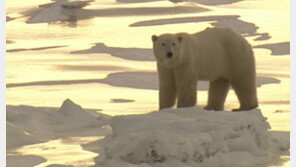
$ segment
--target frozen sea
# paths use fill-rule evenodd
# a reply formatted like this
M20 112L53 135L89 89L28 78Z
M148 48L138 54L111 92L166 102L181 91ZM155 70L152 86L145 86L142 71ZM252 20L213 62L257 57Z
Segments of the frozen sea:
M290 0L214 0L210 1L202 0L190 0L183 2L174 2L163 0L116 0L74 1L60 0L56 1L44 0L35 1L31 0L22 1L10 0L6 4L7 65L7 112L17 113L21 111L41 110L48 113L61 106L64 100L69 98L93 114L101 113L109 116L139 114L145 114L158 109L158 91L156 66L152 51L151 35L156 34L182 32L194 33L203 30L208 27L230 27L243 35L253 46L256 60L259 107L271 126L270 130L282 137L289 139L290 129ZM81 145L97 140L108 134L108 127L96 135L93 131L78 137L64 137L45 134L37 134L39 140L30 143L15 145L8 149L7 162L14 166L28 163L27 166L47 166L57 164L77 166L87 166L93 164L93 158L98 154L83 149ZM202 81L198 87L198 106L206 105L208 84ZM232 89L227 96L225 109L230 110L238 106L238 101ZM26 124L15 124L15 118L7 121L11 129L17 128L27 132L21 127ZM274 166L289 167L289 155L281 157L285 162ZM73 162L73 155L80 155L75 157Z

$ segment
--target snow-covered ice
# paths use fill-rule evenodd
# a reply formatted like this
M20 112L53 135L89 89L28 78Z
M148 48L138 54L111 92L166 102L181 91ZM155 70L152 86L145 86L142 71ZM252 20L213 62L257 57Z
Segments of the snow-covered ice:
M34 137L27 133L23 130L16 126L8 122L6 122L6 129L7 133L6 134L7 138L6 145L7 148L14 148L19 147L25 145L38 143L43 141Z
M119 166L124 167L131 167L135 166L144 167L168 167L172 166L187 167L209 167L213 166L226 167L233 166L240 167L244 167L265 165L289 151L289 140L278 133L275 139L269 132L270 127L266 117L264 117L259 109L240 112L218 111L207 111L197 106L195 107L175 109L164 109L162 110L140 115L116 116L112 118L108 116L88 111L83 109L78 105L67 98L59 109L47 108L37 108L26 106L13 107L8 105L7 116L7 149L13 149L22 146L43 142L64 137L102 135L109 134L105 138L83 145L83 148L99 154L96 160L96 166L109 167ZM8 159L10 164L15 164L20 165L23 155L10 155ZM40 157L33 157L33 159L23 159L26 163L40 163ZM112 129L112 133L110 135L110 128L104 128L104 125L110 125ZM14 163L9 160L15 158L19 161Z
M262 115L260 110L256 109L243 112L209 111L196 107L176 109L167 109L143 115L117 116L112 118L111 125L113 133L107 136L102 140L85 145L85 148L99 153L100 155L97 161L97 166L117 166L126 167L139 166L168 167L172 166L185 167L209 167L213 166L226 167L232 166L241 167L247 167L267 164L273 158L281 151L288 151L289 147L289 142L280 141L276 139L272 139L268 130L270 126L266 118Z

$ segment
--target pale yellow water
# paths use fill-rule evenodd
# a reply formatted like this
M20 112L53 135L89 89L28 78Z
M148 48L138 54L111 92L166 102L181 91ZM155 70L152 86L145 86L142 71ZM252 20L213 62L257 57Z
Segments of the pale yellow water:
M17 150L18 152L27 154L32 155L36 155L44 157L48 161L35 166L38 167L45 167L52 164L56 164L71 165L75 164L77 166L89 166L94 165L93 158L95 158L99 154L88 151L82 149L81 144L85 144L99 139L103 137L75 137L77 138L62 139L54 140L44 143L32 145L25 146Z
M89 49L96 43L102 42L109 47L134 48L151 48L151 35L167 32L178 32L183 31L191 33L199 31L211 26L212 21L194 23L170 24L158 26L130 27L128 25L141 21L164 18L187 17L194 16L239 15L242 21L253 23L259 28L257 33L268 33L272 38L260 41L253 41L257 36L246 37L248 41L254 46L258 45L285 42L290 41L290 12L289 0L273 0L245 1L223 6L204 6L212 11L191 14L131 16L98 16L91 19L79 20L76 27L67 26L67 23L58 23L50 24L46 23L32 24L24 23L29 17L23 17L22 13L43 4L52 2L48 0L35 1L31 0L21 1L11 0L7 2L7 16L17 19L7 22L6 35L11 44L7 44L7 50L36 48L52 46L64 46L55 49L39 50L31 50L16 52L7 52L7 84L46 81L75 80L104 79L108 74L120 72L156 72L155 61L138 61L119 58L106 53L82 54L71 54L69 52ZM14 105L22 104L35 106L54 107L60 106L63 100L68 98L85 108L102 109L102 113L113 115L146 113L157 109L158 99L158 92L154 89L139 89L108 85L103 83L82 83L84 84L32 86L13 87L7 88L7 104ZM257 88L260 108L271 124L272 130L279 131L290 131L290 71L290 55L271 56L271 50L255 48L255 52L258 76L270 77L279 80L279 83L265 84ZM126 7L146 7L177 6L167 1L133 4L117 4L112 1L105 0L92 3L84 9L100 9ZM40 144L22 148L24 153L44 156L49 161L41 166L63 161L58 160L44 152L40 151ZM230 90L225 108L229 110L239 106L234 92ZM206 105L207 91L198 91L198 105ZM74 151L84 158L94 158L93 154L78 148ZM111 99L128 99L136 101L131 103L110 103ZM46 147L58 144L62 145L59 140L46 143ZM71 152L64 149L54 155L62 156ZM64 69L65 66L84 68L87 70ZM89 69L88 67L97 67L104 66L100 69ZM282 166L290 166L289 161ZM78 162L81 157L77 157Z

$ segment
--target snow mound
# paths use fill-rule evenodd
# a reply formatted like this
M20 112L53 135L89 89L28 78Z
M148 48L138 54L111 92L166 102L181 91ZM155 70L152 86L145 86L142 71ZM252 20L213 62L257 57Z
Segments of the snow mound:
M256 109L245 112L228 112L224 111L218 112L204 110L196 106L197 107L178 109L166 109L144 115L116 116L111 121L111 126L114 133L107 136L98 143L102 149L97 160L97 166L115 166L130 167L134 166L147 167L151 166L156 167L168 167L172 166L185 167L211 167L215 166L224 167L234 166L239 167L245 167L254 166L266 163L269 159L269 150L273 145L268 130L270 126L259 110Z
M90 111L82 109L82 107L72 102L72 101L68 99L63 102L62 106L58 109L54 108L42 108L27 106L7 106L7 122L8 126L7 131L9 142L10 143L9 148L13 148L17 146L23 145L31 141L31 143L36 143L36 140L32 139L39 139L45 141L62 137L77 136L91 136L104 135L108 134L110 130L106 127L109 123L110 119L110 116L105 115L97 113L93 113ZM14 139L18 141L21 143L14 142Z
M69 99L66 99L63 103L59 110L57 114L59 114L68 118L77 119L83 121L92 121L96 119L91 115L83 110L81 106L76 104Z
M70 2L67 0L60 0L53 3L48 4L39 6L40 10L39 10L26 22L29 23L43 23L61 21L66 21L70 19L70 16L64 13L63 10L66 9L73 9L82 8L88 5L88 2L86 1L76 1Z

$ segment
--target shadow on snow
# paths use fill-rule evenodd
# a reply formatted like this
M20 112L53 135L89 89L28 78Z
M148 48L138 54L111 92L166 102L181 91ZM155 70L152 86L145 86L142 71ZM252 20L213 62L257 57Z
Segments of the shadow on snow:
M165 19L161 19L142 21L134 23L129 26L133 27L154 26L156 26L174 24L193 23L206 22L213 21L213 23L210 23L212 26L222 28L231 28L238 33L242 34L246 37L251 36L258 36L255 40L266 40L271 38L271 36L267 33L259 33L257 32L258 28L254 23L251 23L240 20L238 15L225 15L223 16L209 16L191 17L175 18Z
M34 86L47 86L62 85L83 84L96 83L105 84L117 87L126 87L130 88L141 89L158 90L158 76L156 72L120 72L116 73L113 73L109 74L106 78L102 79L95 79L73 80L67 80L45 81L41 81L21 83L11 83L6 85L7 88L19 87ZM266 84L276 84L280 83L280 80L270 77L258 76L256 85L259 87ZM208 82L206 81L199 81L198 86L198 90L208 90Z

